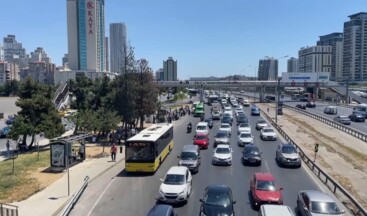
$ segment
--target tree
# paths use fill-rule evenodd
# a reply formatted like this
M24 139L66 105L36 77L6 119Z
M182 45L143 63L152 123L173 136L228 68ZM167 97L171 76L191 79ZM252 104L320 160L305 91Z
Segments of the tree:
M4 90L5 96L17 95L17 94L19 90L19 81L15 80L10 80L12 81L7 81L4 86Z
M23 140L22 143L26 145L26 141L27 135L32 135L32 140L29 147L32 147L34 140L36 134L43 132L46 138L52 138L60 135L64 132L64 128L61 123L61 119L52 101L53 97L53 88L49 86L39 84L35 82L28 78L20 87L19 94L20 97L16 103L16 105L22 109L19 111L14 123L10 132L10 137L17 139L19 136L23 136Z

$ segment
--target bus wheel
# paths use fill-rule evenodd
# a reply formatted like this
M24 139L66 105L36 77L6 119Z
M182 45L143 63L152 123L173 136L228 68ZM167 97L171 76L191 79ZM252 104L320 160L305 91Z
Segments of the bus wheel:
M159 167L162 163L161 157L160 156L159 161Z
M170 153L172 149L170 145L169 147L169 151Z

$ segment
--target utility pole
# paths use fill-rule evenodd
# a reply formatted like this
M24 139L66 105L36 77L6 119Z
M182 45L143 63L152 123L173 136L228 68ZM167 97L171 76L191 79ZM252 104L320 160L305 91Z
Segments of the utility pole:
M346 104L349 104L350 103L349 94L349 79L347 79L346 82Z
M282 79L278 77L277 90L277 95L276 104L275 117L275 121L277 124L278 110L279 106L280 90L280 79Z

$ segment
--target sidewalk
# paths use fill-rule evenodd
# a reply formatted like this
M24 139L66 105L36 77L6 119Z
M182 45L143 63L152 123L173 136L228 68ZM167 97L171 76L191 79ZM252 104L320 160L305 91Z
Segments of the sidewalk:
M91 182L108 170L115 166L121 165L124 161L124 147L122 153L118 152L116 158L116 162L112 162L110 156L99 158L97 159L93 158L87 159L83 162L70 168L69 170L70 182L70 196L68 196L68 176L65 170L62 177L48 187L24 201L12 203L11 204L19 207L19 215L22 216L30 215L45 216L58 215L73 197L84 182L84 177L89 176ZM110 148L106 147L106 152L108 152ZM53 172L48 174L53 175Z

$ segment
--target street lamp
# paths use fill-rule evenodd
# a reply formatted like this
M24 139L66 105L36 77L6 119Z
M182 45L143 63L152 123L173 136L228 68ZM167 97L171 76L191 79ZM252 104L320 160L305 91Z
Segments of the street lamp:
M248 65L248 67L253 68L254 68L254 79L255 83L253 84L256 84L257 78L257 70L256 72L257 68L256 66ZM256 91L256 87L255 85L254 96L254 101L255 103L255 99L256 97L255 98Z

